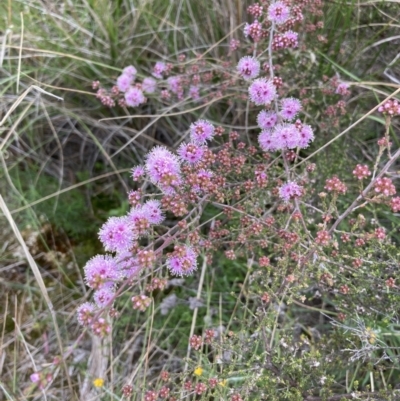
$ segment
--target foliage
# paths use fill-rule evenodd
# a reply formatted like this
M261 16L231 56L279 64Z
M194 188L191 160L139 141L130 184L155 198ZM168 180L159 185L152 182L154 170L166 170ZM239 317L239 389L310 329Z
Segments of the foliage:
M6 231L4 244L5 302L1 307L4 318L5 369L0 384L6 399L24 398L93 399L219 399L335 400L352 398L386 400L398 398L399 360L397 215L400 207L396 192L399 118L375 108L398 87L395 50L398 12L395 4L382 2L363 3L352 1L296 2L305 19L288 27L299 33L299 46L273 42L288 29L268 11L270 1L263 1L262 19L255 4L230 1L180 2L115 1L53 2L10 0L0 5L5 28L0 60L3 120L1 124L2 192L13 217L22 229L22 237L40 270L58 317L51 322L41 292L24 262L24 249ZM269 130L260 140L258 93L249 101L245 69L236 70L240 58L249 55L260 61L261 75L278 94L268 98L267 112L283 108L278 99L292 97L302 100L301 122L289 132L311 126L316 139L308 146L283 144L268 149ZM96 285L92 256L104 247L110 253L128 251L120 242L106 239L131 218L128 226L129 260L125 254L118 276L105 276ZM147 100L129 97L115 85L127 66L135 65L135 96L153 72L156 61L164 64L154 93L145 92ZM185 142L204 150L198 164L184 163ZM152 205L157 222L149 220L148 200L161 201ZM158 174L158 161L166 162L167 175ZM264 36L252 24L257 17L263 24ZM300 17L294 3L288 0L292 16ZM133 166L145 166L142 170L128 174ZM211 129L207 142L198 137ZM113 280L113 288L103 286L105 280Z

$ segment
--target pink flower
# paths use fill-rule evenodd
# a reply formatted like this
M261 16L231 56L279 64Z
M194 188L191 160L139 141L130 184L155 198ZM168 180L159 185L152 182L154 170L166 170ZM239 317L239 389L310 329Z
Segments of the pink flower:
M178 95L182 94L183 92L182 84L181 83L181 77L177 76L172 76L167 79L168 86L170 91L175 94Z
M132 81L135 80L135 79L137 72L136 68L131 65L126 67L123 70L123 74L126 75L130 76L132 79Z
M289 19L290 13L290 9L284 3L280 1L276 1L270 5L268 9L267 16L268 20L275 23L279 25L284 23Z
M302 196L303 192L302 193L303 188L296 183L294 182L287 182L286 184L282 185L283 186L279 188L279 196L286 202L287 202L291 199Z
M137 236L146 235L148 234L148 230L150 227L150 223L145 214L142 206L139 206L132 208L128 215L129 222L130 222L137 235Z
M285 148L292 149L297 147L300 141L300 134L295 125L293 124L279 124L274 127L273 135L275 139L278 151Z
M240 45L240 41L235 39L231 39L229 46L230 51L233 51L238 49Z
M185 161L190 164L195 164L199 162L202 158L204 154L204 146L197 145L193 143L185 143L181 144L177 151L178 154L183 161Z
M300 100L299 100L295 98L285 98L280 101L281 109L280 114L282 118L291 121L301 109L302 108Z
M131 171L132 177L134 181L138 181L145 175L145 171L143 167L141 166L135 166Z
M143 103L145 103L146 99L142 91L142 90L139 89L135 87L130 87L125 94L125 101L127 106L132 107L136 107Z
M335 93L344 96L348 95L351 92L347 89L349 89L349 85L346 83L342 82L341 84L340 82L336 88L336 89Z
M162 191L167 193L171 193L175 192L174 187L181 185L180 166L178 158L163 146L157 146L148 154L145 166L146 171L154 184L159 186Z
M249 56L245 56L240 59L238 65L237 64L237 69L240 75L246 80L253 79L257 77L259 75L260 71L260 62L254 57Z
M257 20L256 20L251 24L246 23L244 28L244 32L245 36L246 37L250 36L255 42L258 42L262 37L262 24Z
M99 289L111 283L119 278L118 271L118 267L115 261L111 256L107 255L97 255L89 260L86 264L84 268L86 283L88 286L94 289Z
M272 130L268 129L264 129L260 134L258 138L258 141L262 150L267 152L268 151L275 151L281 148L279 146L272 133Z
M101 308L109 305L109 304L115 296L115 292L113 288L108 288L106 287L95 291L94 296L94 300L97 306Z
M270 129L274 127L277 121L277 115L275 112L262 110L258 115L257 118L257 122L259 127L264 130L266 129Z
M172 274L178 276L185 276L190 275L196 270L197 266L197 254L190 246L184 245L175 248L173 255L167 259L167 266L171 273Z
M285 44L284 48L285 47L295 48L298 47L298 33L297 33L290 30L288 31L286 31L282 36L283 41Z
M304 124L300 124L300 127L298 127L300 138L297 146L301 148L307 148L309 145L314 139L314 134L312 128L308 125ZM296 124L297 126L297 121L300 121L298 120L297 119Z
M396 213L400 211L400 197L393 197L390 202L390 206L391 206L393 212Z
M375 192L380 193L381 193L385 196L391 196L396 194L396 189L392 182L393 181L389 178L384 177L382 178L378 178L375 182L374 184L375 188Z
M213 138L214 134L214 126L209 122L205 120L199 120L191 124L190 128L191 138L192 142L198 145L204 144L207 140L211 140Z
M82 326L87 326L91 323L95 313L95 305L89 302L86 302L84 303L78 307L77 312L77 317L79 324L84 325Z
M40 381L40 374L36 372L37 373L32 373L34 374L30 375L30 380L34 383L36 383Z
M368 177L371 173L368 166L366 165L357 164L356 168L353 171L353 175L357 177L357 179L361 180Z
M200 98L200 92L199 94L200 88L197 86L191 85L189 89L189 95L192 99L197 100Z
M102 227L99 232L99 238L103 245L106 251L114 252L118 252L123 251L129 248L132 244L135 238L135 234L133 231L129 221L127 217L110 217L106 223Z
M150 77L147 77L143 79L142 86L142 90L147 93L154 93L156 89L157 85L157 81Z
M249 99L257 105L265 105L271 103L274 99L276 95L276 88L273 84L271 80L267 80L264 78L259 78L252 82L249 88Z
M155 78L162 79L163 76L162 75L166 70L166 64L162 62L157 62L153 68L153 72L152 74Z
M149 200L143 205L142 209L144 215L151 224L155 224L157 225L161 223L165 218L161 209L161 203L157 200Z
M141 268L136 258L132 256L132 252L128 251L124 251L116 254L115 260L118 266L118 271L122 279L123 278L129 278L134 275L138 274Z
M198 184L193 185L192 189L196 192L201 191L205 189L209 186L211 178L213 177L213 172L209 170L204 169L200 169L197 173Z
M126 92L130 87L133 81L133 78L129 75L125 74L121 74L117 79L117 81L116 85L121 92Z

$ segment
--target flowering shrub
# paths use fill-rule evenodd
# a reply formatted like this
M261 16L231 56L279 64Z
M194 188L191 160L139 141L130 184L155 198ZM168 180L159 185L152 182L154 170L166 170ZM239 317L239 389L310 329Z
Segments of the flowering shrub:
M173 76L174 66L157 61L150 77L136 83L137 70L132 66L125 68L110 91L100 88L98 81L93 85L102 103L108 106L137 107L146 102L145 94L154 96L158 92L162 99L178 101L188 96L198 99L201 92L213 91L222 95L230 90L226 80L237 85L246 96L247 106L259 128L256 132L258 147L251 136L245 141L241 132L226 129L206 119L199 119L186 128L190 140L183 143L174 151L164 146L156 146L146 156L144 165L132 168L132 180L137 187L128 194L131 209L123 216L109 218L100 229L99 238L107 254L95 256L84 267L86 284L93 290L93 302L86 302L78 308L78 321L97 335L105 337L111 330L109 313L118 298L128 291L135 310L144 312L151 305L153 292L162 288L169 277L184 277L195 275L200 265L205 269L215 263L215 256L246 263L248 269L247 296L254 304L250 315L244 325L250 332L237 325L227 332L219 333L208 327L188 339L191 356L181 376L157 389L145 389L144 400L188 398L194 395L234 400L278 399L301 400L339 399L344 392L332 372L346 358L353 362L372 364L383 369L390 360L391 345L376 329L365 325L368 321L377 327L383 319L386 325L397 325L396 248L379 220L373 217L380 209L386 214L400 211L400 203L390 171L400 155L400 149L392 153L389 128L393 117L399 114L397 100L386 100L377 110L385 116L387 127L384 137L378 142L376 159L369 166L356 163L350 167L354 177L329 176L319 188L314 185L319 167L308 162L312 144L319 135L309 122L308 101L302 97L301 86L296 96L282 77L278 77L276 61L282 61L301 45L302 22L307 15L321 16L321 1L265 1L250 6L248 11L255 21L244 25L244 35L252 46L252 56L243 56L231 70L232 79L221 74L217 89L199 64L193 64L191 70ZM298 330L285 330L289 305L313 309L309 302L321 300L321 319L330 323L330 330L308 332L299 324ZM334 121L345 108L350 89L348 84L334 78L328 82L328 92L342 98L325 112ZM204 211L212 207L221 212L205 222ZM367 396L371 388L361 384L354 396ZM351 339L347 345L340 344L340 337L347 332ZM122 391L126 397L133 393L129 382ZM238 42L230 42L230 51L238 50ZM141 192L139 186L148 188L145 194ZM198 360L203 361L204 367L198 366Z

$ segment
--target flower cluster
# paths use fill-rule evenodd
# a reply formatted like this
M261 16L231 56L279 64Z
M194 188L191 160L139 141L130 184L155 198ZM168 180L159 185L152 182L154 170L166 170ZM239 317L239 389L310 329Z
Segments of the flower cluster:
M302 196L303 192L303 188L296 183L294 182L288 182L280 187L279 192L279 196L286 202L287 202L292 199Z
M342 182L340 180L337 176L335 176L331 178L326 180L325 187L324 187L327 191L332 192L334 192L340 194L345 194L347 190L347 189L346 185Z
M167 266L171 273L172 274L178 276L185 276L190 275L196 270L197 266L197 255L193 248L187 245L176 245L174 251L167 259Z
M371 173L368 166L366 165L364 165L358 164L353 171L353 175L359 180L366 178L371 175Z
M303 148L307 148L314 139L313 129L308 125L303 124L298 121L295 124L283 123L275 125L273 129L264 129L259 136L258 140L261 148L265 151L274 151L286 149Z
M382 113L387 115L392 116L400 115L400 104L398 100L395 100L389 99L382 105L378 108L378 111Z
M397 194L396 193L396 189L392 182L393 181L389 178L384 177L382 178L378 178L374 184L374 188L375 192L381 194L385 196L389 196Z

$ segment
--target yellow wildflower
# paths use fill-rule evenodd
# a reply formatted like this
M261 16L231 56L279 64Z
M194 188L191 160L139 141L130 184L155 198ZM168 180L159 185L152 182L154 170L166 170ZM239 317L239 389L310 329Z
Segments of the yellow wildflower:
M194 375L199 376L201 376L203 372L203 370L199 365L194 371Z
M104 384L104 379L100 378L95 378L97 379L93 380L93 385L97 388L102 387Z
M227 380L223 380L217 384L221 385L219 386L226 387Z
M369 327L366 328L366 332L365 334L367 339L370 344L374 344L375 343L377 338L377 334L374 331L374 330Z

